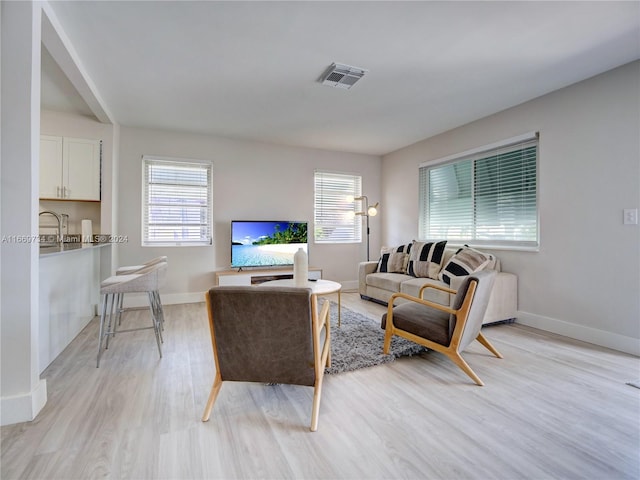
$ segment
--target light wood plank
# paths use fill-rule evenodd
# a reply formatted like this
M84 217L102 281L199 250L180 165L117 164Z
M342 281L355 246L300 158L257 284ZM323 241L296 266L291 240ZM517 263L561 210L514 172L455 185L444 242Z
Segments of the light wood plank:
M200 419L215 373L204 303L165 307L163 358L159 360L152 330L118 335L103 356L100 369L94 368L98 319L94 319L44 373L48 388L48 402L35 421L1 428L0 478L259 478L596 478L635 479L640 477L640 390L624 384L640 376L640 358L516 324L484 327L483 334L505 357L499 361L477 342L465 350L465 359L485 382L483 389L476 386L450 361L436 351L359 371L324 377L319 429L312 434L308 429L313 388L284 385L264 385L227 382L215 403L216 414L205 424ZM342 293L342 305L370 317L377 328L385 307L360 300L356 293ZM128 327L148 323L148 310L131 310L124 315Z

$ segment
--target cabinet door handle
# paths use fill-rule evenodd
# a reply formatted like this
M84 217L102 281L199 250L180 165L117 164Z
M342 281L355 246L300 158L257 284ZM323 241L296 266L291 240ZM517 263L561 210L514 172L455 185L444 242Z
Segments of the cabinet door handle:
M61 193L60 190L61 190L60 186L57 186L56 189L56 197L59 198L61 197Z
M67 188L65 185L63 188L63 198L67 198L68 196Z

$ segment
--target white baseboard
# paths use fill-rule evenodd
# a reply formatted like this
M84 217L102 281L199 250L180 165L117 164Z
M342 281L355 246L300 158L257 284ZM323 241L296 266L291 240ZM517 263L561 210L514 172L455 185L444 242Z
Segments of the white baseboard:
M517 311L517 323L525 325L583 341L638 356L640 356L640 339L635 338L613 333L552 318L521 311Z
M161 294L161 300L163 305L181 304L190 303L197 303L205 301L205 292L191 292L189 293ZM124 308L132 308L147 307L149 306L147 294L143 293L138 294L127 294L125 295L123 304Z
M161 300L163 305L181 304L190 303L197 303L205 301L205 292L190 292L188 293L161 294ZM140 293L136 294L126 294L124 300L124 308L135 308L148 307L148 296L144 293ZM346 281L342 283L342 291L353 290L358 291L358 281ZM100 314L101 305L97 305L98 314Z
M37 415L47 402L46 379L40 379L34 390L28 393L16 396L0 398L0 425L5 426L34 420Z
M343 292L348 291L358 291L359 285L358 280L355 280L351 281L345 281L341 282Z

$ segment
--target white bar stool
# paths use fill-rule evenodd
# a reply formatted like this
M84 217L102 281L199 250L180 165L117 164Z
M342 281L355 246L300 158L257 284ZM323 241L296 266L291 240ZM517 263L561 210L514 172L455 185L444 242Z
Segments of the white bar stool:
M151 266L156 265L163 262L167 262L167 256L159 256L139 265L121 266L116 271L116 276L139 273L139 271ZM164 330L164 315L159 291L154 291L153 294L155 306L159 313L159 317L161 329ZM121 315L124 310L123 305L124 294L118 296L117 310L118 318L118 325L121 325Z
M142 264L138 265L120 266L116 271L116 275L119 275L136 273L136 271L159 263L166 262L168 263L167 256L159 256L152 259Z
M154 329L159 353L162 359L161 344L162 340L161 327L161 305L158 305L159 295L157 299L154 292L158 292L165 279L167 267L167 262L161 262L138 270L137 273L113 276L106 279L101 283L101 293L103 297L103 305L101 317L98 344L97 368L99 368L100 360L103 350L102 345L105 340L105 350L109 345L109 339L117 333L122 333L148 329ZM122 296L126 293L148 293L152 325L148 327L143 327L124 330L117 330L117 326L120 321L121 314L119 307L122 302Z

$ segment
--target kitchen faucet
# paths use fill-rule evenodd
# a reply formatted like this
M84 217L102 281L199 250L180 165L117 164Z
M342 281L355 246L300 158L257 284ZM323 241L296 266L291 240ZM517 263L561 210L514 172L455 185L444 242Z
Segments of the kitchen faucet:
M39 213L39 217L45 214L53 215L56 219L58 224L58 228L57 243L62 244L63 242L63 217L68 216L65 214L59 214L55 212L48 210L44 210Z

